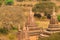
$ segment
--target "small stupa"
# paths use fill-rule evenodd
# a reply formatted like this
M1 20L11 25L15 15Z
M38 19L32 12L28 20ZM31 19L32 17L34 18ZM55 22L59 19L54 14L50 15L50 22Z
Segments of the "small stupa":
M59 32L60 31L60 27L58 23L57 16L56 15L55 8L53 8L53 15L52 13L50 23L47 30L53 32Z
M34 16L34 12L33 14L32 9L30 9L29 15L27 21L26 20L26 25L24 26L28 27L29 31L29 35L31 36L35 35L39 35L40 33L40 28L36 26L38 25L35 24Z
M45 31L43 28L42 34L39 35L42 37L49 37L49 35L51 35L53 33L60 32L60 27L58 23L57 17L55 13L55 8L53 8L53 14L51 16L50 23L47 29Z

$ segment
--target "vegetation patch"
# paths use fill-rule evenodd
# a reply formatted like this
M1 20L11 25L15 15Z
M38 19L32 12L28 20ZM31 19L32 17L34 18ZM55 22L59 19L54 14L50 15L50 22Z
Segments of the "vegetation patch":
M57 18L60 23L60 15L57 15Z
M57 33L53 34L49 37L45 38L40 38L37 40L60 40L60 33Z
M14 2L14 0L5 0L5 4L8 5L12 5Z
M8 29L7 29L3 27L4 28L0 28L0 33L3 34L8 34L9 30L8 32Z
M0 0L0 8L2 4L2 0Z

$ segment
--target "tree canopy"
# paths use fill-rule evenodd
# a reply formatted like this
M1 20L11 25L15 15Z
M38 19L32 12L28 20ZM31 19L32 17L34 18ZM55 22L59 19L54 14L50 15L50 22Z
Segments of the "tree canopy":
M14 1L15 0L5 0L5 4L8 5L12 5Z
M40 2L42 3L38 3L33 7L32 11L35 12L51 12L53 9L53 7L56 7L55 3L49 2Z

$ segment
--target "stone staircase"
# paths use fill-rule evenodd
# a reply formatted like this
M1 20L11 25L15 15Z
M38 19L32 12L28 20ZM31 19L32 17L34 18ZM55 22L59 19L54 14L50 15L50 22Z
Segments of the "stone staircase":
M40 31L41 31L40 27L34 26L28 26L28 30L30 30L28 32L30 36L33 36L40 35Z

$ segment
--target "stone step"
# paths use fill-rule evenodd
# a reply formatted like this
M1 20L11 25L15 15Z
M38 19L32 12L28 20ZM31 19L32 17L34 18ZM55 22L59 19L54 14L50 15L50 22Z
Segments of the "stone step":
M44 31L43 34L50 35L52 34L52 32L46 31Z
M32 32L30 33L29 31L29 35L32 36L40 35L40 32Z
M40 34L41 37L49 37L49 35L44 34Z
M40 28L29 28L29 31L40 30Z
M36 30L34 31L39 30L42 28L38 27L28 27L29 29L29 31L33 31Z
M60 28L60 25L56 24L51 24L47 27L50 28Z
M30 31L32 30L28 31L31 33L32 32L40 32L40 30L34 30Z
M47 31L60 31L60 28L48 28Z

